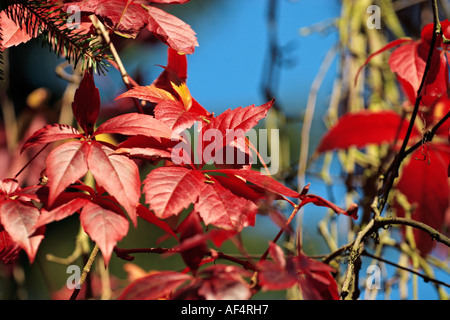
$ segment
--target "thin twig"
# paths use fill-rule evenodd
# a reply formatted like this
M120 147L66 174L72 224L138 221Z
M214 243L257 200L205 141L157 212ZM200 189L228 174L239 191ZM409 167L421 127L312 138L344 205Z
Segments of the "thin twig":
M105 27L95 16L91 16L91 19L98 32L102 37L107 45L108 45L111 52L117 64L118 69L122 77L122 79L128 90L132 89L133 86L129 80L129 76L114 45L111 41L108 32ZM144 113L142 106L136 98L132 98L135 105L139 113Z
M305 184L305 173L307 168L309 149L309 139L318 93L325 77L337 53L338 47L335 45L329 50L324 58L317 74L313 81L308 98L302 129L301 138L301 146L298 167L298 185L301 190Z
M44 151L49 144L48 143L43 147L30 159L29 160L20 170L21 171L17 172L15 176L14 177L15 180L30 164L40 153Z
M435 240L445 245L450 248L450 238L449 238L435 229L424 223L414 220L400 217L390 218L379 217L378 219L374 220L374 224L372 229L378 229L382 228L386 226L399 225L409 226L423 231L429 234L433 240Z
M436 0L431 0L432 5L434 22L434 32L433 32L424 72L417 94L414 107L411 116L406 135L404 139L401 147L397 155L394 160L394 164L391 171L387 173L388 177L383 187L383 191L379 203L379 212L382 212L387 200L389 194L392 188L394 181L398 176L400 166L402 162L407 155L406 150L412 132L422 99L423 92L431 65L433 54L435 50L435 45L437 34L441 31Z
M154 248L146 248L124 249L116 247L115 246L114 251L119 258L129 261L131 261L135 258L130 254L141 253L166 254L180 253L180 251L176 249L172 248L164 248L160 247ZM252 270L256 270L256 268L251 262L217 251L213 251L215 252L210 252L205 255L209 256L215 259L224 259L238 264L242 266L246 269Z
M371 254L365 250L360 254L377 260L384 263L388 264L397 268L408 272L416 275L424 279L425 282L432 282L438 285L442 285L450 288L450 284L444 282L430 277L424 274L418 272L412 269L404 267L398 264L385 259L375 255Z
M425 132L424 137L423 139L417 142L417 143L406 150L405 151L405 156L407 156L408 155L421 146L426 142L431 142L434 137L434 136L437 131L450 117L450 110L433 128Z
M81 288L85 281L89 273L93 263L94 262L99 249L98 245L96 244L93 249L89 258L84 268L82 273L78 284L76 290L75 288L70 298L70 300L76 300L76 299L78 295L81 290Z
M292 221L301 207L300 205L296 205L293 210L290 216L283 227L278 233L272 241L274 243L276 243L281 236L283 234L287 227ZM261 261L266 259L269 252L269 248L268 248L261 257L260 260Z

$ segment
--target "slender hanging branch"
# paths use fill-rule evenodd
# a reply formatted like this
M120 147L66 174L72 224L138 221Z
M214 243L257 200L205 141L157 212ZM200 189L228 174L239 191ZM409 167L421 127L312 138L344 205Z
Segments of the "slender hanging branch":
M372 258L384 263L388 264L397 268L408 272L416 275L420 277L425 281L428 282L432 282L438 285L442 285L450 288L450 284L430 277L426 275L409 268L407 268L391 261L387 260L383 258L372 254L364 250L362 253L362 255Z
M378 209L381 214L387 201L388 196L391 190L395 180L398 176L400 167L402 162L408 154L407 148L419 109L420 104L422 100L423 92L431 66L433 54L435 50L436 36L442 32L438 14L437 0L431 0L434 23L434 30L431 41L424 72L420 85L417 91L417 95L405 138L404 139L400 150L394 160L393 165L390 169L392 170L386 173L387 177L386 182L382 188L380 197L378 203Z
M441 32L441 26L439 20L437 2L436 0L432 0L431 3L433 13L434 25L433 32L424 72L419 88L417 92L417 96L405 138L404 139L401 147L390 168L390 171L386 173L387 178L384 182L373 206L375 215L364 228L358 233L357 237L351 246L349 256L349 261L343 285L340 293L343 300L349 293L351 283L355 280L355 275L358 271L356 266L364 249L364 240L368 236L381 227L379 223L380 219L379 215L383 210L387 202L388 196L399 173L399 169L408 152L407 148L410 136L417 116L428 74L431 67L432 59L435 48L436 38Z

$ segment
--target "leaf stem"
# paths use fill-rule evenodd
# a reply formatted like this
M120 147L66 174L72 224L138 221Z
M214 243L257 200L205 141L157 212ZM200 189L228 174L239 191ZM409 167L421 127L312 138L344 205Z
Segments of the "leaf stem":
M40 153L44 151L49 144L47 144L39 150L23 167L18 171L14 177L15 180L30 164Z
M97 244L96 243L85 266L82 273L78 284L78 288L74 289L74 290L70 298L70 300L76 300L76 299L78 295L81 290L81 288L86 279L87 275L89 274L90 270L98 252L99 248Z
M292 221L301 207L303 206L299 205L295 205L293 210L291 213L291 214L283 227L278 233L272 241L274 243L276 243L281 236L283 234L287 227ZM269 248L267 248L267 249L261 257L260 260L261 261L266 259L269 252Z

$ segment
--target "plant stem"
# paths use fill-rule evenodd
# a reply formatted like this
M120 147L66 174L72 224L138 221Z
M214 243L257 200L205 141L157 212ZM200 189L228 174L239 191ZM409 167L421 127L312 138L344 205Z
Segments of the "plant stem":
M78 284L80 288L75 289L72 294L70 298L70 300L76 300L76 299L78 295L81 290L81 288L86 279L86 278L90 271L92 265L95 260L97 254L99 249L98 245L96 244L93 249L87 262L84 268L82 273Z
M368 252L364 250L362 253L362 255L372 258L384 263L388 264L397 268L408 272L416 275L420 277L426 282L432 282L436 284L445 286L450 288L450 284L444 282L430 277L424 274L418 272L412 269L404 267L398 264L385 259L378 256L373 255Z
M424 72L420 85L418 89L414 107L410 120L405 138L404 139L400 150L394 160L394 164L391 171L388 174L388 178L385 185L383 187L383 193L378 204L380 213L382 212L387 201L388 196L395 180L398 176L401 163L407 155L406 149L412 132L419 109L422 98L424 88L426 84L427 78L431 65L433 54L435 50L435 46L437 34L439 33L441 28L438 16L438 9L436 0L431 1L433 12L434 26L434 30L431 41Z
M276 243L281 236L283 234L287 227L292 221L301 207L301 205L296 205L293 210L291 214L283 227L278 233L272 241L274 243ZM266 259L269 252L269 248L268 248L261 257L260 260L261 261Z
M18 171L14 177L15 180L28 166L43 150L50 144L47 144L39 150L27 163L23 166L19 172Z
M393 186L395 180L398 176L400 167L402 162L408 154L406 149L414 126L421 102L424 88L426 84L428 74L431 66L437 35L441 32L441 28L438 15L437 0L432 0L431 3L433 12L434 30L431 41L424 72L420 85L418 89L414 107L411 116L406 135L403 141L400 149L388 171L386 172L387 178L384 182L378 194L375 204L377 209L375 215L359 233L357 237L351 246L350 253L350 258L345 278L341 291L341 296L343 299L348 295L350 286L353 280L355 273L355 264L358 260L364 248L364 240L366 237L385 225L398 224L403 224L415 227L430 233L435 240L446 242L446 237L442 235L430 227L412 220L398 218L385 220L379 216L383 211L388 199L389 194Z
M450 238L424 223L410 219L398 217L394 218L389 218L379 217L374 223L373 229L377 229L382 228L386 226L397 225L401 225L410 226L417 229L421 230L429 234L432 238L432 239L444 244L445 245L450 248Z

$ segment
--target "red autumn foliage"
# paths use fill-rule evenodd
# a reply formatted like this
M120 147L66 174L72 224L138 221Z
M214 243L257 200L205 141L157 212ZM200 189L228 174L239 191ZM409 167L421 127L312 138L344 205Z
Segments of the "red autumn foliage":
M97 0L64 2L64 8L75 4L81 9L84 33L96 30L87 16L93 14L112 32L126 38L136 38L144 28L167 45L167 65L150 85L135 85L115 98L140 100L150 107L148 113L124 113L99 123L101 101L92 68L86 68L71 105L73 116L79 127L61 124L47 124L27 137L20 148L22 153L36 147L52 146L45 158L41 181L33 185L22 187L16 177L0 181L0 260L5 263L15 263L23 249L32 264L45 234L47 225L77 215L82 228L100 250L107 267L115 252L120 259L132 260L132 256L117 248L117 244L129 234L129 219L134 227L146 221L164 232L163 240L170 238L176 242L173 247L158 253L179 254L187 268L183 271L153 271L134 277L120 294L120 299L154 299L249 300L257 290L285 290L296 286L305 300L335 300L340 298L334 270L330 265L308 257L299 248L295 255L287 254L274 242L270 242L268 249L269 256L256 261L236 258L218 253L211 244L218 247L256 225L258 215L270 214L284 232L293 219L287 219L271 205L276 201L293 205L293 214L308 204L329 209L354 223L358 218L358 205L353 203L345 210L321 196L309 193L309 183L300 193L253 167L254 147L245 135L259 124L273 108L275 98L259 106L253 105L229 109L217 115L208 111L192 96L188 88L187 55L193 54L198 43L194 32L188 24L161 9L160 4L184 4L190 0L156 0L150 1ZM316 155L352 148L362 149L374 145L388 145L390 151L396 152L405 138L409 139L408 147L420 145L405 158L395 189L412 205L411 218L438 230L448 224L449 197L448 170L450 163L450 150L448 144L449 123L441 123L450 109L447 45L442 36L450 37L450 23L445 19L435 45L431 48L432 25L424 26L420 40L404 39L395 40L368 57L365 66L376 55L395 48L390 56L389 65L410 105L420 105L423 122L415 124L411 131L406 131L410 122L407 106L402 113L391 110L345 113L324 135L316 150ZM0 47L5 48L27 42L38 34L29 34L1 11L3 39ZM422 256L429 254L434 244L428 234L414 230L415 242ZM424 89L419 93L429 52L433 53ZM399 216L406 216L405 209L399 201L394 201L394 208ZM237 265L216 264L217 259L224 257ZM153 166L149 172L142 172L142 162ZM191 139L186 133L190 128L198 134ZM82 180L91 176L94 182L87 184ZM437 140L427 141L431 133ZM63 290L54 297L68 294ZM94 292L99 296L98 282Z

